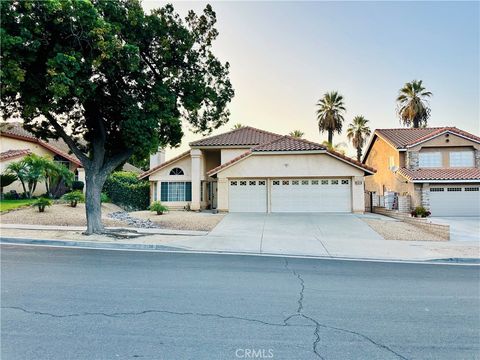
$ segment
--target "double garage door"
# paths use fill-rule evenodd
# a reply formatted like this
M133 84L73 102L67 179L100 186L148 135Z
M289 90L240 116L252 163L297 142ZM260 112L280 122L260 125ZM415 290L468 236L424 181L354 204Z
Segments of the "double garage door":
M351 179L347 178L343 179L337 178L335 179L276 179L272 180L260 179L242 179L229 181L229 212L267 212L270 207L270 212L351 212Z
M464 185L459 185L457 186L452 184L450 185L430 185L430 210L433 216L480 216L480 184Z

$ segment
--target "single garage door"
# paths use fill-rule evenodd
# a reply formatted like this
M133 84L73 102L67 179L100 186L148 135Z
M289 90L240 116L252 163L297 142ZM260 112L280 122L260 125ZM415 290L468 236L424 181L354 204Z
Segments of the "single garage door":
M272 181L271 188L271 212L351 212L352 207L351 202L351 179L277 179Z
M229 212L267 212L267 189L266 180L250 179L244 179L240 180L229 180Z
M473 185L454 185L430 186L430 210L433 216L480 216L480 184L475 184Z

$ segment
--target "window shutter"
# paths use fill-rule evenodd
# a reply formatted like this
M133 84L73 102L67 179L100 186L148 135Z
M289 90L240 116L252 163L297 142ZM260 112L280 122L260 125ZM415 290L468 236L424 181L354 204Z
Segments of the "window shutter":
M161 201L168 201L168 182L162 182L161 185Z
M185 201L191 201L192 199L191 182L185 182Z

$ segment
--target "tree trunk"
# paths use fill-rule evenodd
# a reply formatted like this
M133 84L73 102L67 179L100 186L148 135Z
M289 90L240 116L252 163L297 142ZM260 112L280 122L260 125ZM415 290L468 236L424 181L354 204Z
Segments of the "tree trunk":
M362 154L362 150L361 147L357 147L357 160L360 161L361 161Z
M413 120L413 128L419 128L419 120L415 118Z
M87 229L85 233L86 235L97 234L102 234L105 230L101 218L101 194L104 183L106 179L106 176L102 174L95 174L93 170L85 168L86 182L86 193L85 200L87 223Z
M333 148L333 130L328 130L328 141L331 145Z

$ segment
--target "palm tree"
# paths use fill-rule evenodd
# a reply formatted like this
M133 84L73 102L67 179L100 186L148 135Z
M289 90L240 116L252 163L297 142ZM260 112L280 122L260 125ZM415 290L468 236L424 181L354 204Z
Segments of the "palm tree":
M352 144L357 151L357 160L361 162L362 153L362 149L367 139L371 133L371 128L366 124L370 121L361 116L355 116L352 122L348 127L347 131L347 135L348 139L352 142Z
M238 123L234 125L232 129L232 130L239 129L244 127L244 125L240 123Z
M413 126L413 128L426 127L427 125L427 121L430 116L431 109L429 108L427 99L432 96L432 92L426 91L422 84L422 80L413 80L412 82L406 83L402 89L400 89L397 99L397 110L401 123L407 126Z
M23 190L24 194L27 195L27 191L25 183L27 180L27 167L24 161L17 161L19 162L14 162L10 163L7 167L7 173L12 174L19 180L20 180Z
M335 144L330 143L327 141L323 141L322 144L323 145L330 151L332 151L345 155L346 151L345 149L346 147L346 143L343 142Z
M303 132L300 130L295 130L291 132L288 134L292 137L297 138L302 138L304 136L304 132Z
M344 122L343 114L346 110L344 106L343 96L336 91L332 91L324 94L323 98L320 99L317 104L318 108L317 112L317 116L319 131L322 133L326 131L328 132L328 142L333 144L333 133L336 132L340 134L342 130L343 120Z

